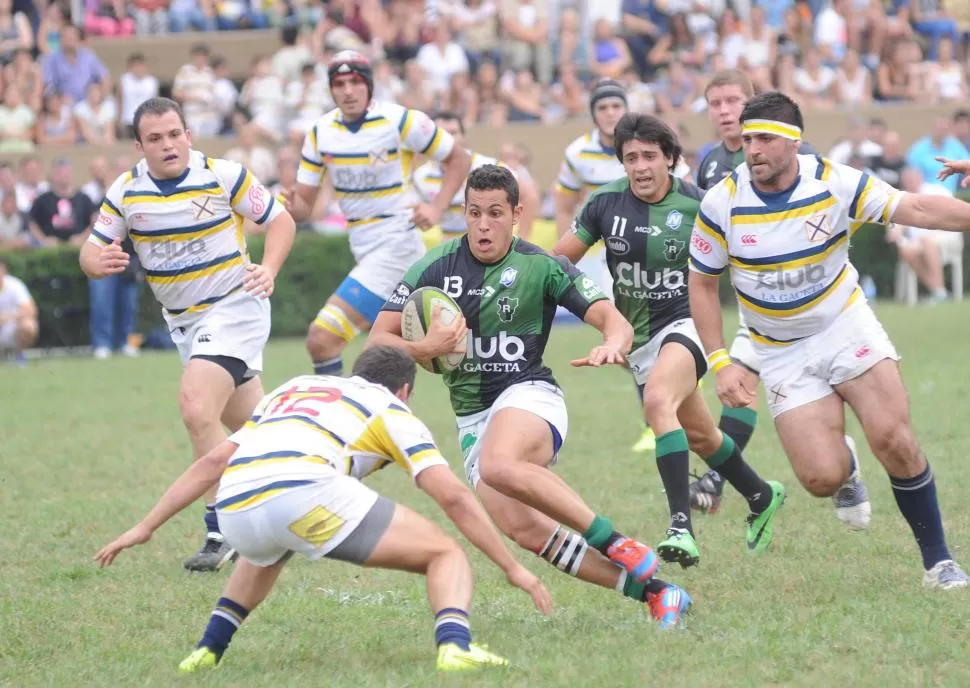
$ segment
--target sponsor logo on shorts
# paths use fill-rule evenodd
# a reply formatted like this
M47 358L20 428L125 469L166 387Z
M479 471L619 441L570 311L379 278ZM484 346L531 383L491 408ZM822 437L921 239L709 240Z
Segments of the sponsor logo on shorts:
M855 355L857 359L863 359L871 353L871 349L868 346L864 345L855 351Z
M403 305L407 300L411 293L411 289L406 285L402 283L397 286L389 298L387 303L398 305Z
M699 252L704 255L710 254L713 249L711 243L695 232L692 236L691 241L691 245Z
M207 333L203 333L198 336L197 341L199 343L211 343L211 335Z
M756 235L752 234L744 234L741 238L742 245L758 245L758 239Z

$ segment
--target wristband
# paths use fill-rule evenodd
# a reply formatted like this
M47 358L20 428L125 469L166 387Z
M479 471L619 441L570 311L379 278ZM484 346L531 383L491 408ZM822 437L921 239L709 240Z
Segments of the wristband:
M732 363L728 353L723 347L711 353L707 358L711 372L715 373Z

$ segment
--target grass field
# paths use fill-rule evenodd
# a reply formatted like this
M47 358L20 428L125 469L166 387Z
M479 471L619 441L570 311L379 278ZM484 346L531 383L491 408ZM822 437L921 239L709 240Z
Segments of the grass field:
M179 365L175 354L148 355L137 360L38 360L24 370L0 366L0 481L0 684L14 686L149 685L358 686L500 685L504 686L791 685L970 686L970 594L924 592L917 548L893 501L887 480L867 449L861 458L873 501L873 523L868 533L849 533L836 521L830 501L813 499L798 486L765 415L748 452L749 461L790 488L771 549L761 558L745 553L743 501L732 493L717 516L695 520L703 562L687 573L666 565L662 575L686 586L696 598L695 612L682 632L663 633L649 622L642 608L616 594L577 583L523 552L519 558L547 580L558 608L551 618L540 618L525 595L507 586L498 571L477 552L472 555L478 582L472 614L474 637L512 660L512 670L457 677L435 675L433 641L422 578L331 563L292 562L271 598L244 625L217 672L180 679L175 667L198 639L227 574L188 575L180 561L200 545L201 507L192 508L162 529L149 544L121 555L113 567L99 572L90 559L98 548L137 521L188 463L189 449L175 403ZM570 433L558 470L590 503L632 534L657 543L668 523L653 456L629 452L640 430L631 381L622 370L570 370L567 359L587 350L596 336L585 328L567 327L554 331L547 357L565 390L571 411ZM917 431L936 472L951 548L957 558L970 565L970 513L964 504L967 419L966 346L970 333L969 307L956 304L929 309L878 309L903 357ZM422 372L412 406L431 426L455 469L461 467L443 386ZM369 484L441 522L433 504L401 472L389 467ZM308 369L301 342L275 342L267 352L268 386Z

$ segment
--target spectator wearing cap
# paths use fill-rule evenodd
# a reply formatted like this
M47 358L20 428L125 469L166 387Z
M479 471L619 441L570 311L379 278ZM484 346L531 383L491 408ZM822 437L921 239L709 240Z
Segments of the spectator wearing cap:
M66 95L72 103L83 100L89 84L96 81L104 83L106 91L110 91L110 76L106 67L92 50L82 45L84 38L83 30L73 25L66 25L60 34L60 49L44 57L43 68L45 88L56 90Z
M51 189L37 197L32 206L29 214L31 234L38 243L44 246L56 246L61 244L82 245L89 234L97 208L87 195L72 185L72 167L70 161L64 158L60 158L54 161L51 177Z
M957 192L960 179L958 175L953 175L942 181L937 180L937 174L943 169L943 165L936 158L941 157L957 160L970 159L970 153L964 145L951 134L951 125L950 118L940 115L934 117L931 133L915 142L911 147L907 155L907 164L920 172L924 180L930 184L938 184L944 186L952 195Z

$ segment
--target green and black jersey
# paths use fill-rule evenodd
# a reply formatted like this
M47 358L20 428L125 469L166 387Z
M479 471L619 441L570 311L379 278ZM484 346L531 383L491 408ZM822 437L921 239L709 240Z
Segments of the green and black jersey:
M614 281L615 305L635 329L633 349L643 346L656 334L672 322L690 317L687 289L689 246L694 222L703 194L696 186L671 176L671 189L661 201L651 204L638 199L632 192L628 178L624 177L605 185L592 192L573 224L572 233L589 247L601 239L605 242L608 267Z
M721 140L710 149L701 162L697 170L697 186L705 191L710 189L732 173L736 167L745 161L743 149L731 152ZM799 149L800 154L816 155L817 153L813 147L803 141Z
M457 416L466 416L488 409L505 389L517 383L539 381L556 384L551 371L543 363L543 355L557 307L561 305L583 320L591 303L607 298L598 286L564 258L554 258L538 247L516 237L506 257L490 266L479 262L472 254L465 236L439 245L411 267L384 306L382 310L401 311L409 295L416 289L429 286L441 289L457 302L465 318L469 333L465 358L459 368L443 375L449 389L452 407Z

